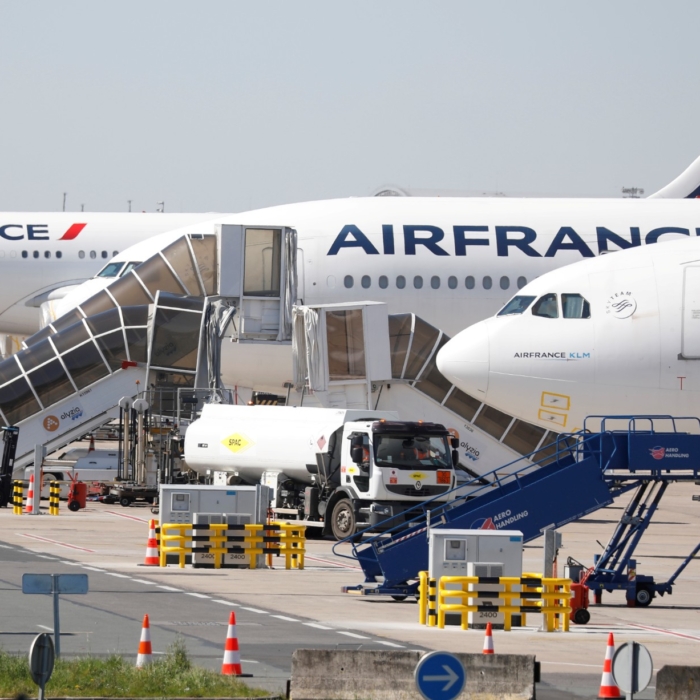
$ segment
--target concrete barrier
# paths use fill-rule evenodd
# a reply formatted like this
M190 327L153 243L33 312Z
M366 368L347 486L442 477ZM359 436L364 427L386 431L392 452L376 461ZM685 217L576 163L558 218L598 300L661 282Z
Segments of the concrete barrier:
M298 649L293 653L290 700L361 700L368 698L375 700L422 700L413 680L415 668L424 651L327 650ZM466 684L458 700L535 700L535 656L513 655L454 654L464 666L466 673Z
M658 672L656 680L656 700L697 700L700 696L700 666L663 666Z

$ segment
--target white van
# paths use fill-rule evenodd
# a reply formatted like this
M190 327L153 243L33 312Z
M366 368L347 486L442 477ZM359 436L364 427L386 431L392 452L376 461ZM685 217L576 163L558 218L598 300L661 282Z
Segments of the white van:
M77 475L78 480L88 483L93 482L112 482L116 479L118 471L118 452L109 450L94 450L89 453L87 448L73 448L59 455L58 459L74 462L73 466L64 465L60 466L45 466L43 470L43 480L41 492L41 498L49 498L49 482L55 480L62 482L61 486L60 497L66 499L68 494L72 477ZM25 478L27 482L33 472L33 467L28 467L25 471Z

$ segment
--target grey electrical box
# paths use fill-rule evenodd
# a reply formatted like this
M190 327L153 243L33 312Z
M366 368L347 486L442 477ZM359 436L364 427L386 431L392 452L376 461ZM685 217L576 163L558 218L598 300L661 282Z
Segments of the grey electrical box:
M161 484L159 493L160 523L192 523L194 513L233 515L248 515L251 523L265 523L270 499L270 488L260 484L253 486L198 485L171 485Z

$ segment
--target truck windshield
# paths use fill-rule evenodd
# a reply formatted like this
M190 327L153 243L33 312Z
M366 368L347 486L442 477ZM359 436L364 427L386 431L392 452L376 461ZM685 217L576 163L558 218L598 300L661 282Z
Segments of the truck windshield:
M382 435L374 435L375 463L380 466L411 469L422 468L451 469L451 458L446 437L440 436Z

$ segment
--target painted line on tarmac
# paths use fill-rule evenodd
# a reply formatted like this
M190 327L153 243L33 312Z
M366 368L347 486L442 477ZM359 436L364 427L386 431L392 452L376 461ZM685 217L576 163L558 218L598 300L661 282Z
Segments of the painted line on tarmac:
M185 591L184 594L190 596L199 598L204 599L210 599L211 597L207 595L194 592L189 592Z
M229 606L235 607L239 607L239 604L224 600L220 599L213 599L212 602Z
M102 573L106 573L106 570L94 567L88 566L81 567L87 570Z
M268 614L268 611L254 608L241 606L241 609L261 614Z
M142 579L134 578L129 579L134 582L141 583L147 585L156 585L156 582Z
M272 617L283 620L293 622L300 622L300 620L286 616L282 615L277 615L273 614Z
M637 628L655 632L658 633L690 640L700 642L700 637L686 634L678 632L671 630L638 624L634 623L630 623L631 626Z
M341 562L337 562L321 558L319 558L305 554L305 560L309 560L319 562L340 568L344 568L358 570L362 570L361 567L356 566L347 564Z
M146 519L114 511L103 511L116 517L120 517L137 521L142 522L149 522L150 519Z
M178 589L170 586L164 585L158 585L157 587L164 590L171 592L183 592L182 589Z
M90 553L95 553L95 550L93 550L65 543L55 540L49 538L45 538L40 536L32 535L24 533L15 533L24 537L41 541L46 542L70 549L77 550Z
M127 575L113 572L107 572L106 571L107 575L119 578L126 579L131 579L131 577Z
M316 623L308 622L304 622L303 625L318 629L326 630L330 630L333 629L333 628Z
M370 639L369 637L351 632L339 630L337 630L338 633L347 636L359 639Z
M0 548L9 549L14 549L14 547L2 544L0 544Z
M377 643L394 648L405 648L405 646L396 643L384 641L375 640Z

